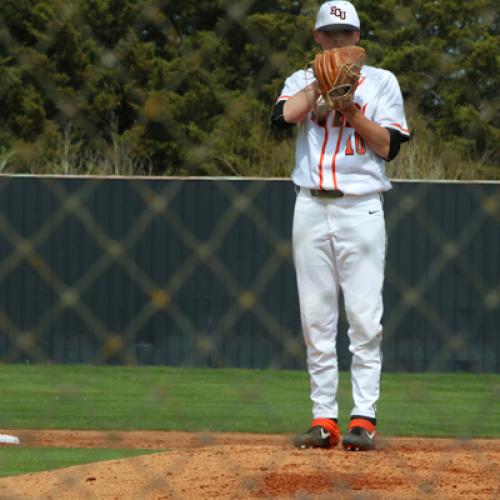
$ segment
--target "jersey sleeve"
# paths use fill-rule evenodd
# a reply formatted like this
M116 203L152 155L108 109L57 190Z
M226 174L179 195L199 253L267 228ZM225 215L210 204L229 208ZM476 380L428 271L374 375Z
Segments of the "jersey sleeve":
M314 77L311 71L299 70L287 78L278 98L277 97L276 103L287 100L299 92L305 87L310 84L314 81Z
M404 111L404 104L399 84L394 74L387 72L387 77L384 84L381 89L378 99L375 112L374 121L383 127L393 129L406 137L410 137L410 132L408 128Z

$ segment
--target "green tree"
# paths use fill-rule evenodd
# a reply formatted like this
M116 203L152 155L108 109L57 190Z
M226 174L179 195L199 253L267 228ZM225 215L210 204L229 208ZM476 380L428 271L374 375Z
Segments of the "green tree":
M321 2L310 0L184 0L3 0L0 4L0 104L4 111L0 119L0 147L15 153L9 162L10 170L42 172L62 159L67 172L69 150L76 172L96 171L96 164L108 165L108 151L114 151L114 159L129 156L135 173L178 174L252 174L268 172L270 162L274 172L286 173L292 161L291 139L280 142L269 132L269 114L286 76L307 65L318 49L311 36L316 10ZM454 151L499 167L500 122L499 103L498 10L493 0L471 0L466 5L450 0L356 0L362 23L362 44L367 50L369 64L383 67L396 73L404 94L411 126L435 147Z
M376 3L370 0L359 0L359 10L364 13L362 19L364 45L374 58L374 62L395 72L399 79L410 108L422 114L430 126L441 139L451 140L466 152L482 155L489 152L491 161L498 161L499 127L498 118L498 88L500 84L498 48L498 10L493 0L472 0L464 4L453 0L387 0Z

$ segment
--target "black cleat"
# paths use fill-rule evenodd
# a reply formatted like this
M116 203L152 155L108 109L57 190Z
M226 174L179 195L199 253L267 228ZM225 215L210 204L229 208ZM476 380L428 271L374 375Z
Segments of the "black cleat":
M375 449L375 429L371 432L361 427L352 427L344 436L342 442L344 449L348 451L367 451Z
M324 448L326 449L334 447L339 441L339 433L337 428L337 424L332 422L329 426L331 425L332 429L331 431L320 425L314 425L305 433L296 435L293 440L294 446L301 449L314 447L315 448Z

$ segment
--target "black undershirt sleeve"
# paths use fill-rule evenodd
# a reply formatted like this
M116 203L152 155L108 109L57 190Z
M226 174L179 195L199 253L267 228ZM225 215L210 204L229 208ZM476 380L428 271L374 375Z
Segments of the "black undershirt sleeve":
M271 118L271 122L272 126L278 129L287 129L293 127L295 123L286 122L283 115L283 111L284 105L286 101L282 100L277 103L274 108Z
M401 134L397 131L391 128L386 128L390 135L390 141L389 152L388 156L385 160L389 161L393 160L398 154L400 150L400 144L409 141L409 137Z

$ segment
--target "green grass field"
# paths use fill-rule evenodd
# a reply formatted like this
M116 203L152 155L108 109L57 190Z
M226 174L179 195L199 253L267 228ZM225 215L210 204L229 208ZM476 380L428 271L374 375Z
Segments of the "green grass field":
M305 429L310 421L309 381L304 371L291 371L149 367L114 367L27 365L0 365L0 429L56 429L139 430L233 431L289 434ZM382 379L382 393L378 408L378 431L385 436L434 436L460 438L500 438L500 376L467 374L398 374L384 373ZM47 469L89 461L102 460L146 452L130 450L31 450L20 448L0 448L0 476L33 470L45 463ZM342 372L338 398L341 410L340 425L345 428L351 407L350 376ZM16 464L26 462L26 468L20 469Z
M148 450L99 449L43 448L27 448L8 447L0 449L0 477L4 477L31 472L43 471L106 460L111 460L154 453L154 451Z

